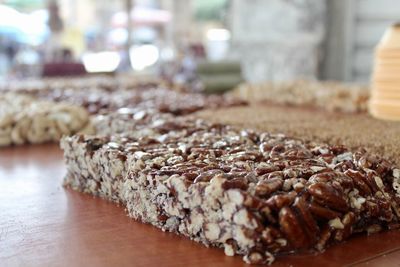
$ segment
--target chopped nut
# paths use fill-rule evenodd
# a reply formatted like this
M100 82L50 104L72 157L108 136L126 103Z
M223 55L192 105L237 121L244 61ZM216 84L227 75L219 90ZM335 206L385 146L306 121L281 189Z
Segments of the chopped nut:
M235 254L235 252L232 245L230 244L225 243L224 246L224 251L225 255L230 256L234 256Z
M252 251L254 252L251 252L243 258L246 263L253 264L260 264L264 263L264 258L263 253L256 251Z
M400 169L393 169L392 173L395 178L400 178Z
M206 238L212 241L217 240L219 238L220 234L220 227L215 223L209 223L205 225L205 233L204 233Z
M329 221L329 225L334 228L337 229L344 229L344 225L343 224L339 218L335 218L335 219Z
M376 176L374 176L374 179L377 185L380 189L383 189L384 187L384 185L380 177Z
M362 206L366 201L366 199L362 197L357 197L359 198L353 197L349 198L351 199L351 203L352 207L358 210L360 210Z

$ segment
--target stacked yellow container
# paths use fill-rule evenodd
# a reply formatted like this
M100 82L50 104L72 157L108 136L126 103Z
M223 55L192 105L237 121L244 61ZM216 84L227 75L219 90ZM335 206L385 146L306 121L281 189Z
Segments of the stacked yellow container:
M400 23L397 23L388 29L381 40L376 49L374 71L372 81L372 90L369 108L370 112L374 117L390 120L400 120Z

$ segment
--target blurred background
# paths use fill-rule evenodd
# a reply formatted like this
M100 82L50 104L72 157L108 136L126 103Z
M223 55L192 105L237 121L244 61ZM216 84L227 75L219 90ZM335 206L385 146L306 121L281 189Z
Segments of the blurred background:
M93 73L110 73L130 72L161 75L176 82L190 83L195 87L199 77L208 83L224 87L236 84L243 80L251 82L282 81L303 78L344 81L369 84L375 47L387 27L400 19L400 0L344 0L338 1L314 0L116 0L0 0L0 80L6 80L71 75L89 75Z

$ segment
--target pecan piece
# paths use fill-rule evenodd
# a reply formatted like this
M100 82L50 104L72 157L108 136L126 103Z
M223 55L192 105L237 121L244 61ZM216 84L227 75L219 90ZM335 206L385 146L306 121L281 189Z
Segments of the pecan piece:
M388 173L391 169L391 165L387 160L383 159L381 159L377 165L375 171L382 177L383 177L388 174Z
M280 231L272 226L267 226L262 232L261 236L261 240L264 244L268 245L272 244L278 239L282 237Z
M324 207L314 202L311 202L309 205L310 212L315 216L321 219L323 219L330 220L340 216L341 215L340 213Z
M313 243L309 238L304 230L301 222L292 209L286 206L287 207L283 207L279 213L279 221L281 230L285 235L291 245L296 249L307 248Z
M282 157L282 154L285 150L285 146L282 144L277 144L279 145L275 145L271 150L268 155L270 157L268 158L277 159Z
M243 193L242 191L242 194L244 198L243 205L251 209L259 209L264 206L263 205L262 201L258 198L249 194Z
M194 183L203 182L208 182L214 177L219 174L222 174L223 172L222 170L216 169L215 170L211 170L204 172L200 174L194 179Z
M366 169L372 169L376 171L380 176L384 176L389 172L391 168L391 164L386 160L384 159L380 159L375 155L363 155L358 161L358 165L363 168Z
M279 178L283 179L283 175L284 176L282 171L275 171L270 173L269 173L267 177L267 179ZM264 175L263 177L265 177Z
M316 247L317 250L322 251L325 249L327 243L331 237L332 233L332 229L328 226L330 225L326 225L322 230L318 242L315 247Z
M244 179L238 178L233 178L235 179L227 180L222 184L222 188L226 190L231 189L237 189L246 190L248 189L248 185Z
M198 173L192 172L187 172L182 175L187 179L191 181L195 180L196 177L198 177Z
M293 160L296 159L303 159L310 158L312 157L312 153L308 150L304 149L290 149L292 150L288 150L281 154L287 159Z
M308 188L308 192L312 195L316 202L317 202L322 205L325 205L335 210L345 212L349 209L349 206L345 199L331 186L327 184L323 183L314 183L316 184L309 185Z
M296 192L292 191L285 194L281 194L270 197L265 203L266 203L266 205L272 209L276 210L280 210L282 207L287 206L292 204L297 194Z
M371 195L372 193L371 189L365 181L366 179L359 171L349 170L348 170L344 172L344 174L352 179L356 187L360 192L363 196Z
M280 168L274 165L264 165L262 166L258 166L255 170L257 174L258 175L262 175L270 173L281 170L279 169Z
M280 178L271 178L273 179L263 180L258 182L255 188L255 195L261 197L269 196L270 195L278 190L282 188L283 182Z
M314 244L316 240L319 229L315 220L310 212L309 208L304 196L299 196L301 197L296 197L293 207L297 210L299 215L301 216L302 220L305 224L306 225L304 225L307 231L308 235Z
M355 167L353 162L349 160L345 160L339 163L334 166L334 170L338 170L342 172L343 172L349 169L354 169Z
M327 171L329 172L324 172L315 174L313 175L309 178L309 182L314 183L325 183L329 182L333 180L338 176L337 173L336 173L332 171Z
M275 145L273 148L272 146L271 153L283 153L285 150L285 146L281 144L279 144Z
M375 171L371 171L367 173L364 180L372 190L374 193L383 189L383 183L380 177L376 175L376 173Z
M340 229L336 231L335 238L336 240L341 241L347 238L352 233L353 225L355 221L355 216L353 212L350 212L346 214L345 215L341 221L343 225L343 229Z
M335 157L335 155L331 154L324 154L322 155L318 158L329 164L331 164L333 161Z
M342 188L347 189L352 189L354 186L353 180L349 177L345 175L341 174L335 179L342 187Z
M341 145L337 145L335 146L329 147L330 151L336 155L341 154L347 151L347 148L345 146Z

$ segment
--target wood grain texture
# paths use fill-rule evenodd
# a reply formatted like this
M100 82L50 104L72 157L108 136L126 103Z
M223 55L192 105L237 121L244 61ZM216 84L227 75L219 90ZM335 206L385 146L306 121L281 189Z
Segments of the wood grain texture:
M151 226L139 223L127 217L123 208L94 197L64 189L61 185L65 169L62 159L62 154L56 145L41 145L37 146L14 147L0 150L0 266L207 266L246 266L239 257L226 257L222 250L206 247L173 234L163 232ZM363 266L367 263L371 266L399 266L400 258L400 230L368 236L359 236L343 244L334 246L322 254L312 255L290 256L278 259L273 266Z

